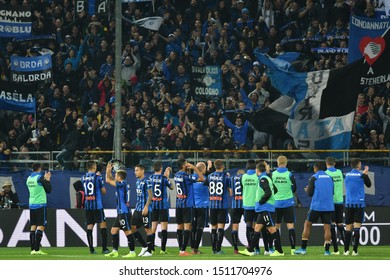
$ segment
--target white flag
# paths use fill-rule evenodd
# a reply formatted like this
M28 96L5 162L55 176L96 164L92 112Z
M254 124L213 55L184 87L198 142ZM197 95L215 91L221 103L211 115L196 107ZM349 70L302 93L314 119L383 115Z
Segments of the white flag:
M145 18L132 22L133 23L150 30L158 31L164 19L161 17L149 17Z
M390 17L390 0L385 0L385 12L387 17Z

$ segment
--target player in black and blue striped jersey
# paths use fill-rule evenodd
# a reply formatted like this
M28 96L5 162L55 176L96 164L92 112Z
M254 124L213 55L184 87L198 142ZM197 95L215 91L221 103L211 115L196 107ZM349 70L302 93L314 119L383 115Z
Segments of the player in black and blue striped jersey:
M96 172L97 170L97 163L93 161L89 161L87 164L87 168L88 172L82 176L81 181L84 189L85 197L84 207L86 216L87 232L87 239L91 255L96 253L93 246L93 236L92 234L95 223L98 223L100 228L101 233L102 245L102 253L106 254L110 253L107 247L107 225L102 202L102 195L106 194L106 190L100 172Z
M119 257L118 247L119 249L119 231L123 230L127 238L128 242L128 246L130 250L129 254L122 256L125 258L132 258L136 256L135 251L135 243L133 235L131 231L131 220L132 216L130 206L130 188L126 180L127 172L124 170L116 170L114 179L112 172L113 167L112 164L108 164L106 168L106 183L116 188L116 192L117 216L111 228L112 239L113 249L111 253L104 255L107 257Z
M232 201L230 215L231 217L232 229L231 233L234 250L234 254L238 254L238 234L239 224L241 219L244 215L244 210L242 200L243 199L242 192L242 186L241 181L242 175L246 172L241 169L237 171L236 175L231 177L230 185L232 192L231 197L232 195Z
M179 171L175 174L174 178L176 189L176 211L177 233L177 237L180 250L179 256L191 256L186 250L187 245L190 238L191 230L192 215L192 211L194 206L194 194L193 183L200 181L204 181L204 177L197 167L192 164L188 163L185 159L178 159L178 165ZM192 174L187 174L191 169L196 173Z
M205 185L208 185L209 193L210 222L212 230L211 235L213 253L220 254L224 253L221 249L222 244L224 236L224 229L227 218L227 214L228 202L230 191L230 179L229 175L224 170L224 166L223 161L218 159L214 162L214 166L216 171L207 176Z
M151 216L152 186L149 177L145 177L145 166L141 164L137 164L134 172L137 179L136 184L136 191L137 199L135 209L133 216L131 225L131 229L133 233L135 238L141 243L142 249L138 256L147 257L152 256L153 246L153 238L151 226ZM147 243L143 238L138 229L143 226L147 235Z
M161 249L160 254L166 254L166 246L168 233L167 231L168 227L169 213L170 204L168 198L168 189L172 190L173 188L168 178L169 178L171 172L171 168L169 167L166 168L164 174L162 174L163 170L163 166L161 161L156 161L153 165L154 174L150 176L149 180L150 179L152 191L152 223L153 245L157 228L159 222L161 225Z

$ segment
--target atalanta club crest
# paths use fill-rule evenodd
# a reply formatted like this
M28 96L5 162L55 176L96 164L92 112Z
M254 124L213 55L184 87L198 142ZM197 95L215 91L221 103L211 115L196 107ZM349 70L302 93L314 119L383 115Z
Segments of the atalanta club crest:
M359 47L360 52L362 53L365 59L365 60L370 66L369 72L373 72L372 68L371 67L375 62L381 55L385 49L385 45L386 45L384 38L382 37L370 38L372 37L363 37L360 42Z

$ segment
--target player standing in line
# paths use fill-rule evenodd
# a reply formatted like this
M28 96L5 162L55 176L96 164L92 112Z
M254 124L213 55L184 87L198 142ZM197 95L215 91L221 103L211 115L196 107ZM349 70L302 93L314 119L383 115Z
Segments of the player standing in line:
M88 172L82 176L81 180L84 190L85 198L84 207L86 216L87 232L87 238L90 251L91 255L96 253L93 246L93 236L92 234L95 223L99 223L102 241L102 253L106 254L110 253L107 247L107 225L102 202L102 195L106 195L106 189L102 178L100 172L96 172L97 170L97 163L93 161L88 161L87 166Z
M132 220L131 225L131 229L135 238L139 241L142 247L141 251L137 256L148 257L152 256L153 246L153 235L151 227L151 203L153 195L152 190L152 186L149 178L145 177L145 166L141 164L137 164L134 172L137 179L136 184L136 191L137 199L135 209ZM146 243L141 234L137 229L143 226L147 235L147 241Z
M256 173L259 179L259 185L256 194L255 198L256 204L255 210L257 214L257 218L253 236L250 243L249 247L243 251L239 251L239 253L244 255L251 256L255 256L254 248L258 244L260 237L261 231L265 226L271 236L271 239L275 245L275 251L269 255L273 257L284 256L283 252L279 233L276 229L275 224L272 218L271 212L275 212L275 206L274 189L272 179L266 174L269 169L269 165L265 161L261 161L256 167Z
M242 189L242 185L241 183L242 177L245 171L241 169L237 171L235 176L231 177L231 181L230 184L232 192L231 197L232 195L232 201L230 213L232 226L232 231L231 233L233 246L234 250L234 254L238 254L238 235L239 225L241 218L244 214L244 211L242 202L243 198Z
M128 245L130 252L122 257L127 258L132 258L136 256L135 251L135 243L133 235L131 231L131 220L132 216L130 206L129 208L130 198L130 189L127 183L126 178L127 174L125 170L116 170L114 179L112 173L113 165L109 163L106 168L106 183L112 186L116 187L117 218L115 220L111 228L112 242L113 246L113 250L109 253L104 255L106 257L119 257L118 247L119 249L119 231L123 230L126 236L128 241Z
M322 162L316 162L313 167L315 174L310 178L308 186L305 190L312 199L309 212L308 213L307 218L304 224L304 229L302 235L302 239L301 248L295 251L295 254L305 255L308 241L310 237L312 224L317 222L320 217L323 224L324 230L325 250L324 255L330 255L329 249L331 244L331 235L330 228L334 207L333 199L334 185L332 177L325 173L325 164Z
M364 184L369 188L371 187L371 181L368 175L369 167L365 165L363 173L360 171L361 167L361 161L358 159L352 159L351 164L352 170L345 175L346 200L345 201L346 205L345 210L345 219L346 225L344 249L344 255L349 255L349 248L352 237L352 230L353 232L353 238L354 242L352 255L357 257L358 253L358 248L360 236L360 231L361 225L364 221L365 197Z
M212 228L211 237L212 243L213 253L218 254L224 254L221 248L224 236L224 229L226 221L227 216L228 200L230 188L230 179L228 174L224 172L224 166L222 160L217 159L214 164L216 171L212 173L207 177L205 185L208 185L209 193L210 222Z
M150 176L151 187L152 191L152 222L153 244L154 244L155 235L159 222L161 225L161 247L160 254L167 254L166 247L168 233L167 232L168 226L169 212L169 203L167 189L168 188L172 190L173 188L168 178L169 178L171 172L171 168L169 167L166 168L164 174L162 174L163 168L161 161L156 161L153 165L154 174Z
M280 230L282 219L287 225L288 232L291 248L291 255L295 255L296 234L294 225L295 221L295 217L294 204L295 204L294 195L297 187L295 178L293 174L287 169L287 157L283 156L279 156L277 159L277 163L278 167L272 174L272 180L274 185L278 191L275 195L276 223L276 228L280 234Z
M193 250L193 254L202 254L199 250L199 246L202 239L203 231L208 219L209 193L208 187L204 185L204 182L193 182L194 194L194 204L192 224L192 230L191 245ZM205 176L207 169L210 169L210 163L212 167L212 162L208 160L208 168L206 168L205 162L200 162L196 164L196 166L200 172Z
M47 196L46 194L51 192L52 186L50 182L51 176L51 172L49 171L42 176L42 167L40 163L34 163L32 166L32 171L33 171L27 179L26 184L28 188L29 192L30 225L30 235L31 255L44 255L48 254L40 250L40 245L42 238L47 222Z
M331 236L332 244L335 251L330 254L338 255L340 254L337 243L336 226L338 231L340 235L340 239L344 242L342 243L345 244L345 231L343 223L344 206L343 187L344 176L341 170L335 168L336 160L332 157L327 157L325 160L327 169L325 172L332 177L334 184L334 193L333 197L334 205L335 209L332 218L331 232Z
M245 174L243 174L241 183L242 187L242 192L243 196L242 200L244 211L244 217L246 224L246 235L249 247L254 231L254 228L257 217L255 210L256 201L255 200L256 193L259 183L258 177L256 173L256 162L250 158L247 162L246 167L247 170ZM260 254L260 250L258 244L257 244L255 248L255 254Z
M193 183L198 182L204 181L204 177L197 167L192 164L188 163L185 159L178 159L178 165L179 171L175 174L174 178L176 189L177 194L176 199L176 210L177 232L178 246L179 244L180 251L179 256L192 256L186 250L187 245L190 238L191 232L191 227L192 211L194 204L194 194ZM196 174L188 174L189 170L193 170Z

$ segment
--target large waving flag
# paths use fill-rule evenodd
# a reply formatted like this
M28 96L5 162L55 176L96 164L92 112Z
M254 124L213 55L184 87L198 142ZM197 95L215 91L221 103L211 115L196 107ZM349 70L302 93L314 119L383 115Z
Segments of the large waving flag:
M124 17L122 17L124 20L137 25L151 30L158 31L164 19L162 17L158 17L156 16L154 17L148 17L134 21L132 21Z
M268 114L278 114L279 127L270 125L266 128L263 123L264 110L260 110L254 113L251 119L255 128L259 130L278 134L276 130L283 130L283 111L288 118L285 130L294 138L295 146L301 149L349 149L351 134L358 93L366 86L385 83L390 81L390 68L386 65L390 59L390 27L382 38L385 47L378 58L371 64L363 58L342 68L304 73L285 71L279 68L273 61L263 54L258 55L259 61L267 66L269 70L268 74L271 80L272 85L280 91L283 96L281 100L277 100L279 104L272 103L268 110Z

